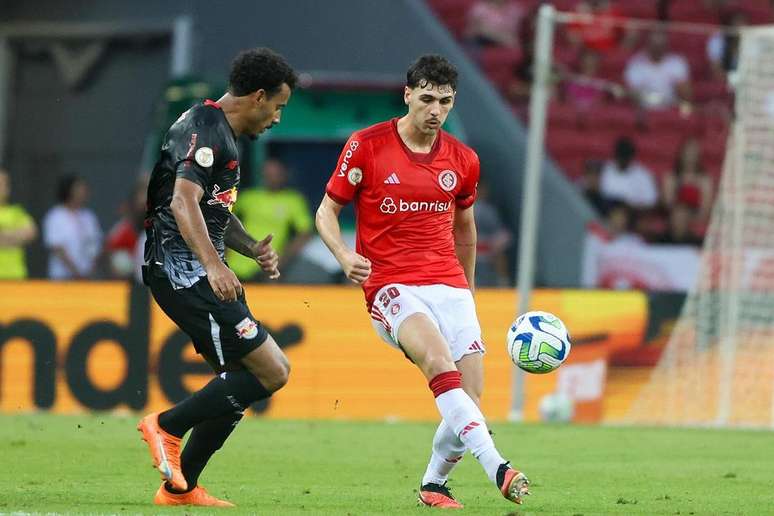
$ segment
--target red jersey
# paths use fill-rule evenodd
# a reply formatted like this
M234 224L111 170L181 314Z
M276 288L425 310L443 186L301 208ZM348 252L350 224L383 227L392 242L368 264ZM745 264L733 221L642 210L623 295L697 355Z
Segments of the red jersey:
M363 287L369 308L377 291L389 282L413 285L445 284L453 287L468 288L468 284L455 252L453 221L455 207L468 208L474 203L480 171L478 156L473 150L440 129L431 151L426 154L413 153L398 135L397 118L354 132L342 151L336 167L326 187L326 194L339 204L355 203L357 235L356 252L372 261L372 272Z

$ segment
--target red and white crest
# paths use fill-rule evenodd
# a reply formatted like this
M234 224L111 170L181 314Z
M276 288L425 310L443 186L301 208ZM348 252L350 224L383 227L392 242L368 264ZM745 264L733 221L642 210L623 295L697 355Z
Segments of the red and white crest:
M458 180L457 175L453 170L448 170L448 169L441 172L438 177L438 181L441 187L445 191L452 191L457 185Z

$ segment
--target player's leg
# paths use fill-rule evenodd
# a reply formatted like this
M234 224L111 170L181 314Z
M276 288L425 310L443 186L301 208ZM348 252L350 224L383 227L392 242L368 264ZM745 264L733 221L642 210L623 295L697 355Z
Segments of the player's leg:
M201 470L197 466L186 472L181 471L179 446L182 436L189 430L209 420L215 420L242 411L252 403L267 397L287 381L287 363L277 345L250 313L243 298L233 303L221 303L214 295L206 280L202 280L193 287L182 292L172 290L167 282L150 282L154 296L162 308L192 339L197 350L221 373L204 387L170 409L159 414L152 414L143 419L138 427L143 433L144 439L149 442L156 466L168 482L170 491L192 491L197 485L186 482L185 477L197 477ZM206 462L216 449L210 444L202 444L205 440L196 438L186 446L187 456L195 458L189 464ZM221 424L207 425L204 429L209 436L208 441L224 441L233 429L233 420L231 425ZM275 366L264 368L260 379L241 362L250 364L263 359Z
M462 376L452 358L452 347L443 334L439 325L437 311L430 307L433 302L427 301L428 309L425 313L415 313L405 318L396 329L397 339L404 351L417 365L429 381L429 385L436 399L436 404L445 422L477 459L492 482L496 484L507 499L520 503L522 495L527 493L527 481L524 475L512 469L496 449L483 416L476 403L462 388ZM468 351L460 351L455 347L455 359L460 360ZM445 317L459 318L454 308ZM472 387L484 379L481 375L472 381ZM456 301L452 305L467 308L467 304ZM455 325L441 318L441 324L449 326ZM510 472L514 472L519 478L513 477ZM473 318L476 313L473 306Z
M434 484L441 485L446 483L450 474L463 457L466 448L464 444L449 426L442 420L434 436L431 457L422 480L422 485ZM466 355L455 363L458 370L462 375L462 388L476 404L480 406L480 399L483 389L483 361L480 353Z
M199 476L211 458L223 445L243 416L243 411L236 409L224 415L197 423L193 428L181 456L181 468L188 485L187 493L199 488L198 483ZM283 386L287 381L289 366L286 358L272 337L268 336L262 345L241 359L241 364L232 364L228 366L233 370L225 372L227 377L240 371L244 373L246 368L269 391L274 392ZM170 501L168 493L176 494L179 492L170 486L164 486L164 502ZM211 500L218 500L210 496Z
M481 464L492 482L496 481L497 471L500 465L507 462L496 449L490 435L483 416L476 404L462 388L462 377L453 360L447 343L438 328L426 314L418 313L407 318L398 329L398 340L405 352L423 372L436 399L436 404L445 422L460 439Z

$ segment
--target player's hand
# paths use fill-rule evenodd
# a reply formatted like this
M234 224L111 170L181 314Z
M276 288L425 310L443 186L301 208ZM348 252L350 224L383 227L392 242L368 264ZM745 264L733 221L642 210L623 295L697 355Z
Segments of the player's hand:
M222 301L231 302L236 301L238 297L242 292L242 286L233 271L221 262L219 262L207 270L207 278L216 296Z
M341 262L342 268L347 278L357 284L362 284L370 276L371 270L371 262L366 258L354 252L350 251L343 258Z
M263 271L267 273L270 279L277 279L281 275L278 267L279 259L278 255L271 245L273 234L269 234L262 240L256 243L253 249L253 255L256 261L260 266Z

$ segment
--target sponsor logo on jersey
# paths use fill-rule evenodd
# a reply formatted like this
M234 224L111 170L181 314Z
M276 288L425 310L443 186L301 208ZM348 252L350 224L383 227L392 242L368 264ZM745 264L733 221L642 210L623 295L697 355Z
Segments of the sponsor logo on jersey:
M384 180L384 184L401 184L401 183L396 173L397 172L393 172Z
M348 171L347 178L349 183L354 186L360 183L363 176L361 168L354 167Z
M454 171L446 169L442 171L438 176L438 181L442 189L448 192L453 190L457 185L458 180L457 175Z
M256 337L258 333L257 323L247 316L246 318L241 321L235 327L238 337L244 339L252 339Z
M202 147L197 149L194 156L196 163L205 168L208 168L212 166L214 161L214 157L213 150L208 147Z
M385 197L380 206L380 211L386 214L394 214L400 212L445 212L450 210L452 203L451 201L444 202L442 201L409 201L402 199L398 199L397 203L392 197Z
M390 310L393 316L394 316L398 315L401 309L401 307L399 303L395 303L391 306Z
M349 167L349 161L353 156L355 151L359 146L359 142L355 140L355 141L350 142L349 147L345 153L344 158L340 167L338 177L344 177L346 172Z
M226 208L231 212L237 199L237 188L233 187L227 190L220 191L220 186L215 184L212 193L212 199L208 200L207 204L212 206L219 205Z
M198 138L198 134L196 133L192 133L191 138L189 143L189 147L186 155L186 159L191 159L193 156L194 150L195 150Z

